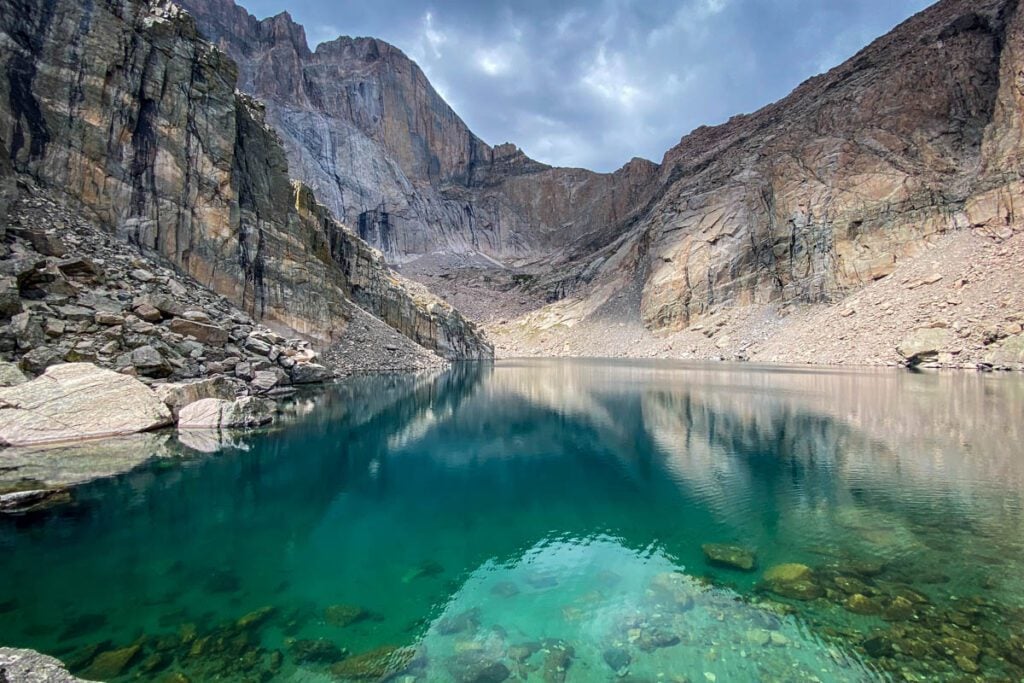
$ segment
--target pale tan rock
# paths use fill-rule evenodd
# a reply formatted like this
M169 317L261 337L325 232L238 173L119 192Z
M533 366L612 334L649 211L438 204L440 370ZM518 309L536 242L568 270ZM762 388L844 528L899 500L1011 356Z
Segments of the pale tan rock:
M222 429L254 427L263 425L272 421L276 406L273 401L250 396L231 401L211 398L197 401L180 409L178 425L179 430L198 429Z
M176 419L183 407L204 399L210 399L233 400L236 395L236 385L225 377L215 377L189 382L160 384L154 387L155 394L169 407Z
M905 337L897 347L898 353L911 365L936 361L940 353L951 345L952 339L949 332L944 328L927 327L915 330Z
M149 388L134 378L86 363L72 363L50 366L40 378L17 386L0 390L0 442L4 445L28 445L132 434L162 427L172 423L171 411Z

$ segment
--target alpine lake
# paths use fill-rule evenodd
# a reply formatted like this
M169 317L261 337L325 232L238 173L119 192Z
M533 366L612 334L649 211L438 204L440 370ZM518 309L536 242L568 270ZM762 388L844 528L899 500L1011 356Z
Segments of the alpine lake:
M361 377L285 401L286 417L271 429L225 436L158 434L101 447L161 449L163 453L130 472L76 488L69 503L31 513L0 517L0 645L36 649L61 659L78 677L109 681L544 681L755 682L812 681L1021 681L1024 676L1024 378L1010 375L609 361L538 360L462 365L440 374Z

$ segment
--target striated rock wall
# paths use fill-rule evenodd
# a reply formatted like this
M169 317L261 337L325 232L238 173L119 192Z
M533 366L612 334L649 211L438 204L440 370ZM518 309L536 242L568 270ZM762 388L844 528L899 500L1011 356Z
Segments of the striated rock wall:
M239 62L241 88L267 102L268 120L282 136L294 172L340 219L396 263L439 250L457 253L479 253L512 263L594 241L623 218L645 193L658 165L638 159L613 174L598 174L579 169L554 169L532 160L511 144L490 147L475 136L435 91L419 67L397 48L377 39L341 37L309 51L303 30L286 13L259 21L229 0L183 0L182 4L196 16L201 31Z
M15 170L71 195L144 252L159 256L256 317L328 343L352 313L348 296L359 288L324 245L331 241L355 252L365 248L354 235L341 229L326 235L324 223L297 209L287 159L277 135L266 125L263 105L234 90L239 72L230 58L200 37L193 18L167 0L112 0L70 1L0 0L0 148ZM389 324L414 334L421 344L453 357L487 357L491 350L480 334L454 311L445 312L443 325L432 328L419 321L434 319L395 276L363 273L362 277L389 280L394 286L359 296L363 305L383 310L385 295L391 303ZM365 265L384 268L380 260Z

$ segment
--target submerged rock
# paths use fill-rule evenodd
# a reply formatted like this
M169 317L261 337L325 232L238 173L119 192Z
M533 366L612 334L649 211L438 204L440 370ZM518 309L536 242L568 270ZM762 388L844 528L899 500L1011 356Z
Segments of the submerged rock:
M81 673L88 679L104 681L120 676L131 663L139 654L141 650L141 645L136 644L123 648L103 652L96 656L88 668Z
M51 366L41 377L24 384L0 390L0 445L29 445L131 434L150 430L171 424L173 416L165 404L146 386L134 378L84 362Z
M439 634L444 635L451 635L468 631L474 631L479 625L479 608L472 608L456 615L445 617L438 621L436 629Z
M855 593L847 598L843 603L844 608L853 613L863 615L874 615L880 613L880 606L872 600L864 595L859 593Z
M791 582L809 580L812 576L813 572L808 566L796 563L788 563L776 565L766 570L763 576L765 581L770 583L777 582Z
M260 628L267 621L276 614L277 608L273 606L267 606L249 613L236 621L236 627L243 630Z
M288 647L290 656L298 663L315 663L332 664L337 662L345 657L345 652L335 644L325 639L300 639L289 643Z
M825 593L824 589L816 583L813 571L808 566L797 563L788 563L773 566L764 573L764 585L772 592L780 596L792 599L808 601L822 597Z
M702 548L706 561L712 565L742 571L753 571L756 567L756 554L750 550L737 545L723 544L704 544Z
M632 657L627 649L622 647L612 647L604 650L602 657L606 664L614 671L620 675L625 671L632 661Z
M520 591L517 585L510 581L502 581L494 585L491 589L491 593L494 595L505 598L510 598L518 595Z
M374 680L397 674L406 669L413 660L415 653L412 649L392 646L384 646L373 650L355 655L331 666L331 674L341 679L364 680Z
M348 605L332 605L325 608L324 613L324 617L327 622L332 625L344 628L368 618L370 613L361 607Z

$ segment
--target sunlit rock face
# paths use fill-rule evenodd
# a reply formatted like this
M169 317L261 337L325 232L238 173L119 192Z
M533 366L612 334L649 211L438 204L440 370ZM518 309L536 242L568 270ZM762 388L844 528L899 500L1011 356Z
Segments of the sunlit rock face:
M240 88L267 102L268 120L281 135L294 173L310 186L334 213L395 263L439 250L455 253L481 253L506 262L562 250L576 243L589 244L644 199L658 165L637 158L613 174L598 174L579 169L550 168L529 158L512 143L491 147L476 137L436 92L418 66L397 48L377 39L342 37L309 50L303 29L285 13L260 22L229 0L186 0L182 3L196 18L201 31L234 58L240 67Z
M333 218L302 185L291 183L285 151L265 119L265 107L235 89L238 69L228 56L201 38L193 19L175 4L161 0L83 3L67 0L45 3L0 1L0 40L4 46L0 76L0 156L11 160L14 171L23 173L79 204L147 254L157 255L258 318L328 343L352 316L352 300L424 346L452 358L490 357L490 346L454 309L391 273L372 249Z

